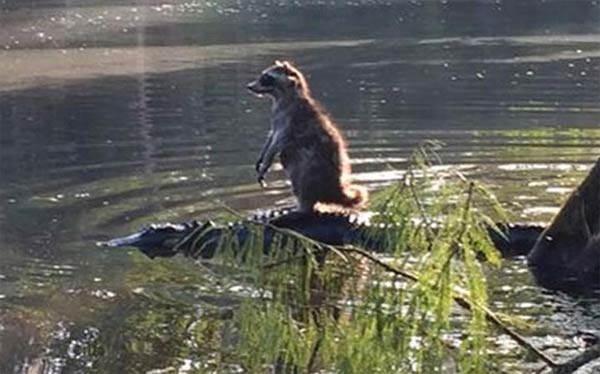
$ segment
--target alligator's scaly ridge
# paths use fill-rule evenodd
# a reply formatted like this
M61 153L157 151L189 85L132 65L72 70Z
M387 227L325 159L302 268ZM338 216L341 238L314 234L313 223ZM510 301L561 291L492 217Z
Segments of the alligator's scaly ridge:
M316 241L335 246L357 245L378 253L386 247L385 242L388 238L393 238L393 230L399 226L382 224L372 224L373 213L365 212L348 214L338 213L302 213L285 209L260 212L245 219L221 225L210 221L195 221L179 224L152 225L134 234L121 238L114 239L101 244L105 246L115 247L130 246L136 247L149 257L169 257L179 253L195 258L212 258L222 238L227 235L234 238L241 247L251 236L251 231L258 228L262 229L263 249L265 253L272 250L274 237L278 229L288 229ZM504 256L525 255L531 249L544 228L537 225L510 225L499 225L502 234L490 228L489 232L490 238ZM254 223L262 224L260 227Z

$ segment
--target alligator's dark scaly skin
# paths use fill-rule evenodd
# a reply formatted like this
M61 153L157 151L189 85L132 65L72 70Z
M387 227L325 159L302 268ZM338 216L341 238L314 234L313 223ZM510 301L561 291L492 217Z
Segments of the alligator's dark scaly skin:
M242 247L248 239L252 229L258 227L252 221L267 224L261 227L263 238L263 249L266 253L271 249L276 231L273 227L281 229L288 229L316 241L335 246L356 245L377 252L385 248L384 240L389 237L394 227L370 224L370 213L362 213L350 215L327 213L315 213L311 214L294 212L287 210L275 210L249 217L247 220L230 223L226 225L218 225L210 221L203 222L197 221L181 224L153 225L135 234L103 243L102 245L114 247L129 246L136 247L149 257L169 257L179 253L196 258L212 258L225 232L232 235ZM526 255L533 246L544 227L533 225L504 225L500 227L504 235L489 229L490 238L504 256Z
M278 249L278 245L289 243L289 235L275 235L279 229L287 229L319 242L335 246L352 245L358 246L373 252L380 252L389 247L385 240L394 240L394 231L399 226L370 225L369 213L349 215L318 213L310 214L286 211L271 211L252 216L245 220L222 225L209 221L194 221L182 224L153 225L139 232L126 237L114 239L100 244L112 247L136 247L150 258L159 257L169 257L179 253L189 257L208 259L213 257L223 238L233 238L242 249L247 243L249 248L255 249L260 246L247 241L262 236L262 250L265 254ZM574 271L573 266L534 268L532 273L540 285L550 289L562 290L569 293L600 296L600 276L598 272L597 247L591 257L592 272ZM491 240L504 257L523 256L528 255L544 231L544 227L537 225L510 225L498 225L502 234L491 228L488 231ZM258 230L262 235L253 235Z

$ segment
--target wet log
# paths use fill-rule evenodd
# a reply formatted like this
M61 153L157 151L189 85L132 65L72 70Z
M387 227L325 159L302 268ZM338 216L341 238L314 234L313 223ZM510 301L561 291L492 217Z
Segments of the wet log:
M598 159L583 182L573 191L552 221L541 234L528 256L528 263L537 280L545 287L573 292L592 290L595 294L600 288L600 159Z

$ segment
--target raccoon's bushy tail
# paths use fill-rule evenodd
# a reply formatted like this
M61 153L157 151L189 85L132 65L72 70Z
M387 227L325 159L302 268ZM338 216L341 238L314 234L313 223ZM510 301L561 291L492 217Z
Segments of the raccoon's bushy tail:
M368 199L368 193L367 189L361 186L357 185L350 185L345 188L341 204L345 207L352 208L362 208L366 206Z

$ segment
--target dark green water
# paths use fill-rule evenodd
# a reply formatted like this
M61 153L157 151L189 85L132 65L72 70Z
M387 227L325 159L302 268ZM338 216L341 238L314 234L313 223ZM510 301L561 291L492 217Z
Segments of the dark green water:
M600 4L596 1L202 1L0 1L0 373L142 373L162 369L186 373L210 363L219 347L190 337L189 325L208 322L219 325L206 315L243 297L234 285L216 281L206 270L180 259L150 261L135 253L107 251L93 246L96 240L127 233L153 221L179 221L222 214L222 203L243 211L291 202L281 170L270 174L267 192L255 183L253 163L268 129L268 103L247 94L244 85L275 59L292 59L306 72L314 92L338 121L349 141L357 180L374 190L399 179L411 150L426 139L437 139L447 144L441 155L447 164L492 187L515 221L547 221L600 154ZM581 345L576 337L578 329L599 330L600 305L539 289L530 278L522 260L514 260L489 275L494 309L521 316L532 325L534 341L557 359L572 356ZM509 372L529 371L517 348L499 336L496 351Z

